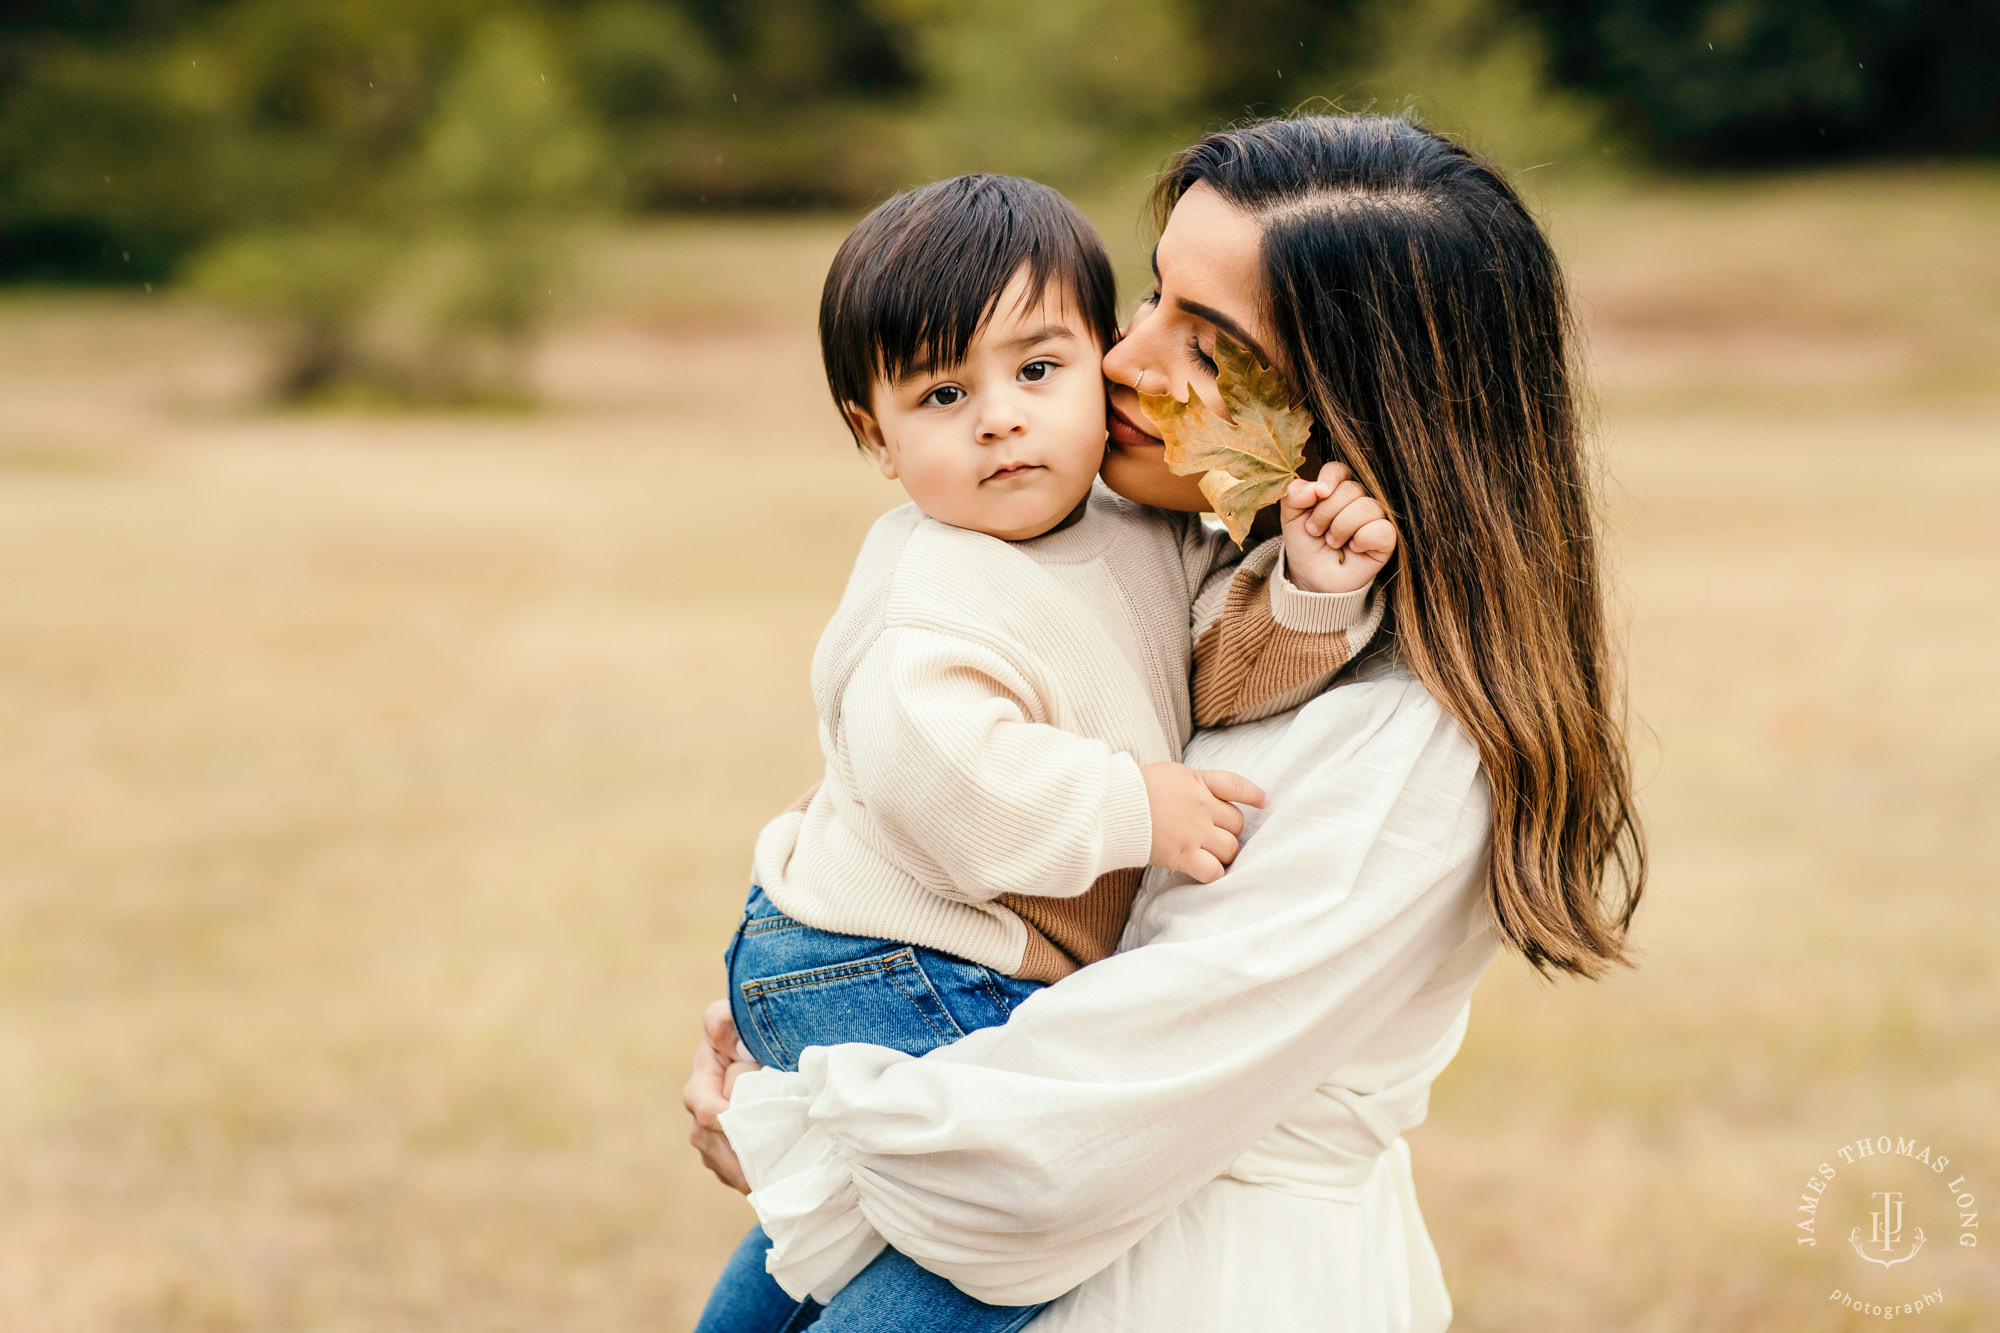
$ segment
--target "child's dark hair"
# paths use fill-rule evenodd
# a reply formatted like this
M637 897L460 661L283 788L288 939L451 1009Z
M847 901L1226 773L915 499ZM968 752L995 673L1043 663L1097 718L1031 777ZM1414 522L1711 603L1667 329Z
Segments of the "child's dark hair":
M959 363L1016 273L1026 268L1029 302L1040 300L1052 280L1070 297L1103 351L1116 341L1115 278L1103 243L1088 219L1059 193L1031 179L970 173L897 195L874 209L847 237L832 262L821 298L819 327L825 371L836 405L869 407L876 378L895 381L930 368Z

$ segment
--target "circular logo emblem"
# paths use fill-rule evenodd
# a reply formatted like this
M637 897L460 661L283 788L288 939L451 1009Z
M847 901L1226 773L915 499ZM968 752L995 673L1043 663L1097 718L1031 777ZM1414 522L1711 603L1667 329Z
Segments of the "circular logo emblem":
M1863 1314L1890 1320L1935 1310L1947 1299L1941 1277L1950 1262L1945 1253L1978 1248L1980 1232L1977 1195L1969 1178L1929 1143L1897 1135L1879 1135L1842 1145L1807 1177L1796 1209L1795 1242L1800 1247L1841 1252L1836 1267L1843 1280L1827 1298Z

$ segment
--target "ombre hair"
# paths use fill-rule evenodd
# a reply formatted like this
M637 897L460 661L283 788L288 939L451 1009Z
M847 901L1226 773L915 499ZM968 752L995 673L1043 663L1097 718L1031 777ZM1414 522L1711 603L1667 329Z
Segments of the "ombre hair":
M1268 320L1291 383L1315 415L1318 451L1347 464L1398 525L1403 540L1387 576L1387 634L1403 660L1476 743L1493 797L1490 900L1496 926L1537 968L1593 976L1626 957L1626 934L1644 886L1647 854L1634 806L1620 689L1607 634L1588 473L1580 432L1571 317L1559 264L1540 228L1499 172L1468 150L1401 117L1300 114L1213 132L1172 159L1153 196L1160 225L1189 188L1204 183L1260 225Z

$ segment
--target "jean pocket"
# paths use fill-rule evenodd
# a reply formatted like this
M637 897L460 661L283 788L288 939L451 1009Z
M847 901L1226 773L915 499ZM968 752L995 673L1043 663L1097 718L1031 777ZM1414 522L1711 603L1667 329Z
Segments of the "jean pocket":
M807 1046L866 1041L917 1056L966 1035L933 988L912 947L906 947L881 955L740 982L740 992L745 1012L763 1041L785 1068L795 1069L798 1056Z

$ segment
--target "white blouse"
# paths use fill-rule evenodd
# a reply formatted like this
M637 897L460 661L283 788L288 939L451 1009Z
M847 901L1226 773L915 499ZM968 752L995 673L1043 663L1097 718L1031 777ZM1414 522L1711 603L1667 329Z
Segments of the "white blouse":
M1029 998L1005 1023L918 1058L861 1043L806 1050L798 1074L764 1070L741 1078L723 1124L753 1186L751 1200L774 1244L770 1270L790 1293L828 1299L888 1243L988 1303L1055 1302L1035 1330L1322 1328L1351 1333L1432 1333L1449 1323L1450 1305L1414 1196L1403 1132L1423 1120L1431 1082L1455 1054L1465 1029L1471 991L1497 945L1484 900L1490 798L1471 740L1405 668L1379 653L1350 679L1290 714L1194 738L1186 762L1245 773L1271 796L1269 809L1249 812L1241 855L1214 885L1149 871L1118 953Z

